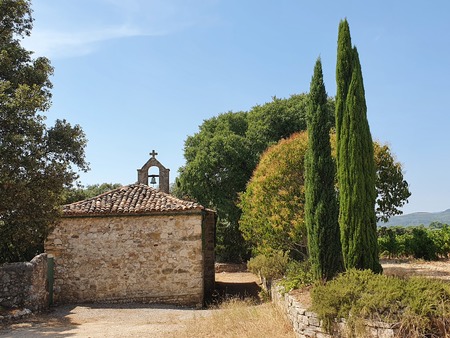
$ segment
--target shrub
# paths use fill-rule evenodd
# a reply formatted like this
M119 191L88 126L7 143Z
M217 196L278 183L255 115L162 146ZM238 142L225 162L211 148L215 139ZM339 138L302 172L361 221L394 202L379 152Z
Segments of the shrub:
M368 270L349 270L328 283L315 286L312 291L312 308L323 322L326 329L331 330L332 324L335 318L345 318L351 333L361 335L363 320L380 320L390 323L399 323L399 334L403 337L444 336L450 324L450 286L443 281L431 280L423 278L402 279L395 277L375 274Z
M288 264L286 269L285 276L282 280L279 285L282 287L284 292L288 292L294 289L296 289L311 285L314 280L312 271L311 266L309 261L305 261L299 262L300 261L291 260Z
M423 228L419 227L420 228L413 228L412 233L412 238L410 244L410 246L413 256L418 259L421 258L427 260L437 260L437 248L431 237L429 235L427 230Z
M255 257L250 259L247 265L248 269L255 274L268 280L271 280L283 277L283 276L286 271L288 264L289 257L287 251L285 254L281 251L276 251L269 255L259 255Z

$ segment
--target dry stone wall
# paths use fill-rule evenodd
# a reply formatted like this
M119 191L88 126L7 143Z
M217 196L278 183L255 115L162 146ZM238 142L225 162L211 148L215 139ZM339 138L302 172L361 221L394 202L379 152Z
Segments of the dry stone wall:
M292 324L295 333L298 338L321 338L346 337L347 328L344 320L335 321L334 328L333 333L328 333L322 328L322 324L315 312L308 311L307 307L302 304L291 295L289 293L283 294L280 287L273 286L271 289L272 302L281 308ZM382 338L392 338L396 337L396 329L393 325L382 322L373 322L367 321L365 327L362 337L369 338L373 338L377 337Z
M0 266L0 306L7 308L25 308L34 311L39 311L48 308L49 303L49 299L47 275L47 254L40 254L29 262L6 263Z
M199 306L203 305L204 289L204 261L202 243L202 212L181 214L104 217L65 217L50 235L46 243L46 252L54 255L55 264L54 301L60 303L99 302L125 302L168 303Z

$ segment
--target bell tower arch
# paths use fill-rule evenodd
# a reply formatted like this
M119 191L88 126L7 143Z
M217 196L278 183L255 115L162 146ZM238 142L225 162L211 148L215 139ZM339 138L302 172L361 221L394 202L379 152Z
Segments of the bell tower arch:
M148 178L151 177L153 179L157 177L159 178L159 190L166 193L169 193L169 173L170 169L165 168L156 158L157 153L153 149L150 154L151 158L142 166L142 168L137 170L138 174L138 183L148 185ZM156 167L160 170L158 175L149 175L149 169L152 167Z

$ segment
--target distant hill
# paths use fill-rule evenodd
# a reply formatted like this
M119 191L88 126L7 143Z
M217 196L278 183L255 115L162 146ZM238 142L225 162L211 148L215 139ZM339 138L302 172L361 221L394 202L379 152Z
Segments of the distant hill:
M418 212L399 216L395 216L391 217L387 223L379 222L377 226L412 226L424 224L422 225L428 225L433 222L440 222L446 224L450 224L450 208L442 212L431 213L425 212Z

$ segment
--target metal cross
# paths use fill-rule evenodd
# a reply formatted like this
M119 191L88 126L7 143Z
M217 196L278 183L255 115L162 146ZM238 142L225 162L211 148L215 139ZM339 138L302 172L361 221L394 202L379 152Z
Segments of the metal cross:
M156 150L152 150L152 152L150 154L153 158L157 155L159 154L154 151Z

